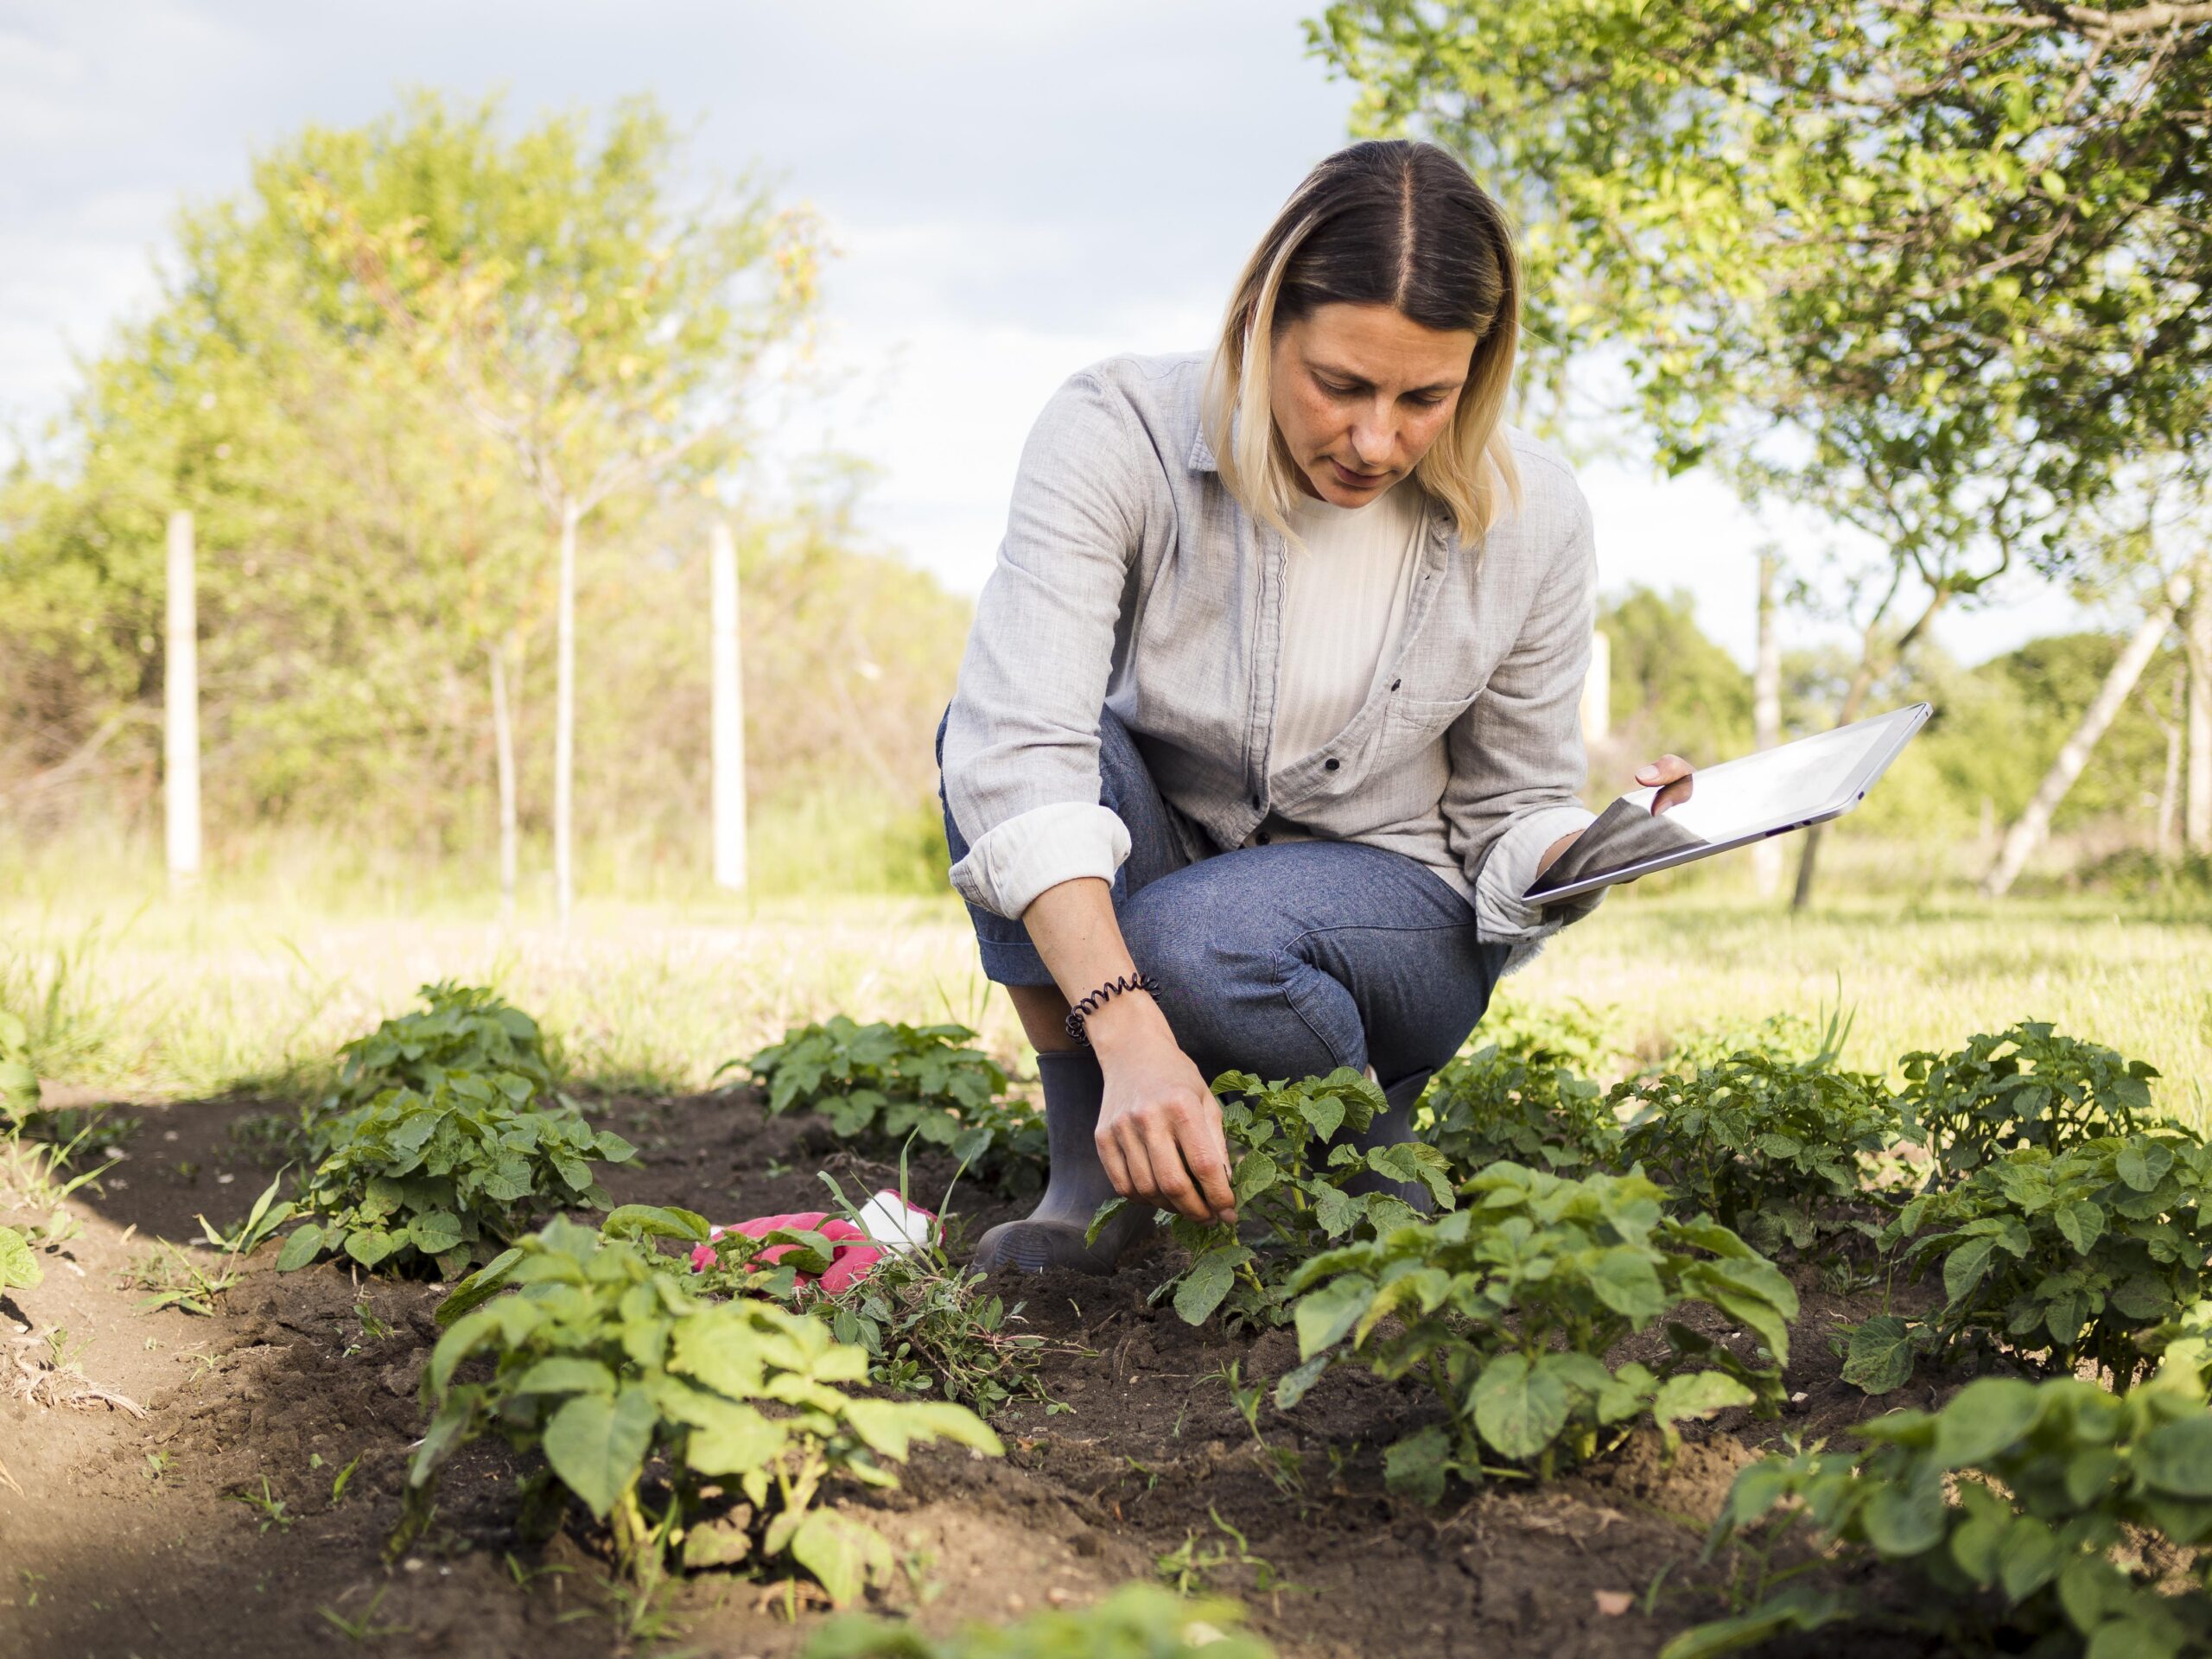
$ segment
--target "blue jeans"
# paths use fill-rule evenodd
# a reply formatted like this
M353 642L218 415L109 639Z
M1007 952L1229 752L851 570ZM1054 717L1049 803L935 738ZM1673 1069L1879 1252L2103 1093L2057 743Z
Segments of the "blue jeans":
M1371 1065L1394 1107L1411 1103L1432 1073L1454 1055L1484 1014L1509 947L1479 940L1474 907L1430 869L1399 853L1344 841L1305 841L1224 851L1162 798L1127 727L1110 711L1101 711L1101 801L1124 822L1133 846L1110 886L1113 909L1135 965L1164 984L1160 1005L1179 1046L1208 1079L1233 1068L1269 1078L1292 1078ZM1021 924L969 905L987 978L1005 985L1047 987L1055 983ZM956 863L969 850L947 806L944 815L949 849ZM941 721L936 747L941 767L944 727Z

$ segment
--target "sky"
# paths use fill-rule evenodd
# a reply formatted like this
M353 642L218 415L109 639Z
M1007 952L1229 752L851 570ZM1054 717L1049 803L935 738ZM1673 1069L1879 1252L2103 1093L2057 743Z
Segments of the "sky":
M880 470L858 517L867 533L971 594L990 572L1022 438L1052 391L1071 372L1112 353L1197 350L1208 343L1238 267L1287 194L1316 161L1344 142L1352 92L1306 54L1300 22L1319 0L1025 0L801 5L697 0L385 0L374 8L308 0L0 0L0 420L28 430L64 406L81 358L99 353L117 323L150 307L176 209L240 190L252 156L309 124L359 124L416 86L469 98L502 92L515 121L649 91L692 133L691 162L704 175L753 171L819 213L838 251L826 280L826 359L839 389L783 416L777 454L829 446L867 456ZM1605 588L1688 588L1705 630L1748 662L1756 549L1771 540L1801 558L1825 544L1817 523L1751 514L1710 478L1658 481L1632 460L1585 459ZM1945 646L1970 662L2083 620L2063 594L2029 583L1938 626ZM1573 434L1578 450L1618 451L1620 433ZM1785 644L1818 632L1800 620Z

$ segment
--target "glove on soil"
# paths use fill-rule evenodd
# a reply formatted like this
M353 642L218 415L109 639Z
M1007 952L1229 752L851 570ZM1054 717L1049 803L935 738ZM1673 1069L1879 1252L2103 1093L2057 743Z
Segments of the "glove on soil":
M1052 1268L1069 1268L1099 1274L1111 1274L1122 1250L1152 1217L1150 1207L1131 1204L1107 1223L1095 1244L1085 1245L1084 1236L1099 1205L1116 1195L1097 1154L1094 1138L1103 1100L1103 1078L1097 1056L1088 1049L1039 1053L1039 1066L1046 1118L1049 1158L1047 1188L1031 1217L995 1226L984 1234L970 1265L981 1271L1041 1272Z

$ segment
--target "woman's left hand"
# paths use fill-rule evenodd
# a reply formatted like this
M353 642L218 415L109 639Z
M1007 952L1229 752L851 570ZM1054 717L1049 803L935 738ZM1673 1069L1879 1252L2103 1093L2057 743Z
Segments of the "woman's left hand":
M1669 753L1637 769L1634 778L1641 786L1659 786L1650 809L1655 817L1691 798L1694 788L1693 766L1683 758Z

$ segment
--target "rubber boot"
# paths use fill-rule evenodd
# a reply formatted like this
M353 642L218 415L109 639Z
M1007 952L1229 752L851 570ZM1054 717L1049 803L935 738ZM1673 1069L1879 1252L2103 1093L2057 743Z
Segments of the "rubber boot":
M1351 1137L1351 1143L1363 1152L1415 1139L1415 1104L1433 1073L1415 1073L1384 1092L1389 1109L1375 1116L1366 1130ZM1378 1192L1398 1198L1422 1215L1433 1212L1434 1197L1422 1182L1396 1182L1370 1170L1347 1181L1345 1190L1354 1195ZM1371 1066L1368 1070L1369 1079L1377 1081Z
M1136 1203L1125 1207L1102 1229L1096 1243L1085 1244L1084 1236L1098 1205L1116 1195L1098 1157L1094 1139L1103 1100L1103 1079L1099 1060L1090 1048L1039 1053L1039 1063L1048 1137L1048 1181L1038 1206L1027 1218L999 1224L983 1234L970 1265L978 1271L1038 1273L1058 1268L1099 1274L1111 1274L1122 1252L1153 1217L1152 1207Z

